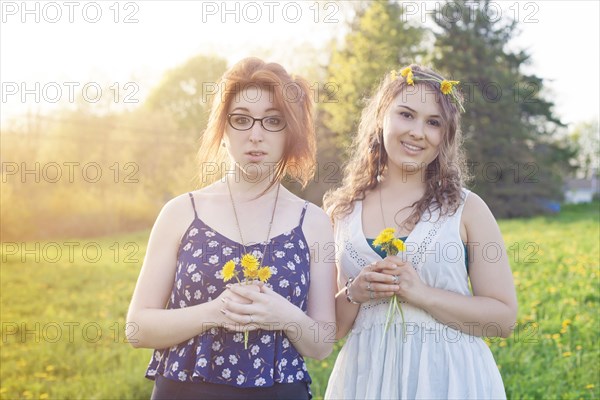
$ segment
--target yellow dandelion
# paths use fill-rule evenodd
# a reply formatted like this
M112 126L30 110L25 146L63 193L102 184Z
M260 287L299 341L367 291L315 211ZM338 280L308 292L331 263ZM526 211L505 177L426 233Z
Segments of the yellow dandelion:
M589 384L584 388L589 389L591 389L595 387L595 385L593 384Z
M399 251L405 251L406 249L405 243L402 240L398 239L394 239L392 243L395 248Z
M560 334L556 333L554 334L552 334L552 339L556 339L555 340L560 338Z
M453 81L443 80L440 85L441 92L445 95L449 94L452 92L453 86L458 84L460 82L458 81Z
M390 78L392 82L396 80L397 78L397 72L396 70L392 70L390 73Z
M242 257L241 264L245 271L245 273L254 272L258 271L259 264L258 260L253 255L249 254L246 254Z
M245 270L244 271L244 277L247 279L254 280L258 278L259 269L247 270L249 269Z
M235 267L235 263L231 260L226 263L225 264L222 269L223 276L223 280L226 282L232 279L236 274Z
M404 67L400 72L401 76L405 77L410 73L412 73L412 71L411 67Z
M47 399L49 398L49 394L47 393L42 393L39 398L41 400Z
M266 282L271 276L271 271L270 267L262 267L258 272L258 277L262 282Z
M568 351L566 352L565 352L561 355L564 357L570 357L572 354L572 352Z
M407 84L412 85L414 85L414 77L412 69L409 67L405 67L407 68L402 69L400 73L402 74L400 75L406 78L406 80Z
M373 243L374 246L380 246L393 240L394 240L394 235L395 229L393 228L387 228L383 230L382 230L378 236L375 239Z
M582 349L582 346L581 345L577 345L576 347L576 351L577 349L578 351Z

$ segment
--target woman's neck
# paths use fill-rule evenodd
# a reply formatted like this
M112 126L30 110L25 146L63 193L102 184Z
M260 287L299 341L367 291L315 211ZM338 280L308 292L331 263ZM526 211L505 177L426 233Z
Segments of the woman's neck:
M421 168L417 170L394 168L387 168L382 181L382 189L397 193L400 197L415 197L415 194L419 194L419 198L426 192L425 172L425 168Z
M231 192L232 196L240 201L247 201L256 199L260 197L268 198L274 196L278 183L271 185L273 176L269 175L259 179L253 179L244 174L239 169L234 172L230 172L223 177L223 181L227 183Z

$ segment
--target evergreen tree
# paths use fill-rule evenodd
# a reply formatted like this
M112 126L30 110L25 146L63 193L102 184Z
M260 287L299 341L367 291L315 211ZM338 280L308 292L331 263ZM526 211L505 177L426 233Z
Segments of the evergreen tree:
M539 76L523 74L522 69L528 62L530 55L523 51L513 52L508 50L507 45L517 32L517 22L503 18L491 18L487 13L490 1L459 0L448 3L432 13L436 26L434 32L436 39L432 63L440 71L461 82L461 88L465 97L466 112L463 116L463 130L474 190L483 197L497 217L511 217L532 215L544 211L549 201L561 200L562 177L568 169L568 160L572 155L569 148L558 145L554 134L563 125L552 112L553 103L542 96L544 82Z

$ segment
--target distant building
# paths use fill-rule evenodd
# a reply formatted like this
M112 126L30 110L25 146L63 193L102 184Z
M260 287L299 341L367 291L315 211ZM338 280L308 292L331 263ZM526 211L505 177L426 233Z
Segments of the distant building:
M598 176L596 175L591 178L585 179L569 179L566 181L564 195L565 193L565 203L570 204L587 203L592 202L594 195L598 196L600 187Z

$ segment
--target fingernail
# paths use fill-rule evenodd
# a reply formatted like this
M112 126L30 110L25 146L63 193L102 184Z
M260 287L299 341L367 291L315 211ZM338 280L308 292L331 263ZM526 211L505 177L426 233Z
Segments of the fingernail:
M224 309L220 309L220 311L222 314L226 314L225 310Z
M230 299L226 298L221 298L221 300L224 304L225 303Z
M231 288L232 285L230 284L226 284L225 287L227 288Z

